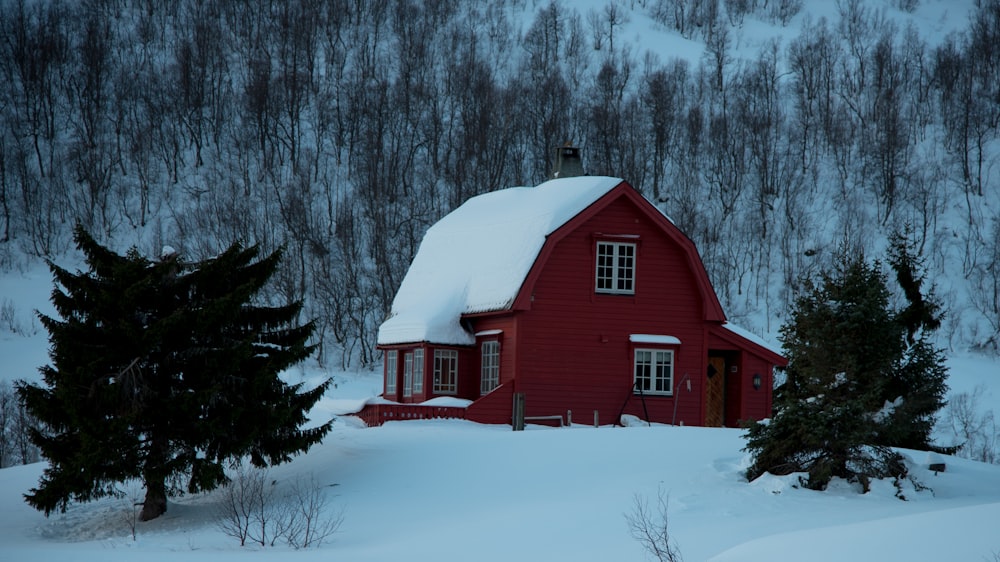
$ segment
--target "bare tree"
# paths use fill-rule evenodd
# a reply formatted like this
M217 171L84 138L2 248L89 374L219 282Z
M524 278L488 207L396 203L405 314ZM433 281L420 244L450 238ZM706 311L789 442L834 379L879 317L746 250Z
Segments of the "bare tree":
M16 409L16 396L9 382L3 379L0 383L0 468L4 468L10 465L13 451L13 432L14 420Z
M58 92L62 69L71 56L63 8L48 3L27 3L21 0L9 3L0 13L3 39L0 43L0 64L9 94L6 110L16 119L15 127L30 138L39 174L43 178L52 173L55 155L55 140L57 133Z
M645 551L656 558L660 562L682 562L683 558L675 540L671 537L668 524L668 511L669 495L660 488L657 494L656 505L651 507L645 498L637 494L633 497L633 508L630 513L626 513L625 517L631 536L642 545Z
M17 464L29 464L40 461L40 453L38 449L31 440L31 432L36 430L38 426L38 422L28 411L21 401L17 400L14 412L12 432L15 457L12 461L16 460Z
M273 488L268 481L268 471L240 463L234 476L222 490L221 501L217 506L216 525L226 535L237 539L241 546L245 546L248 540L264 546L268 544L269 534L273 520Z
M138 522L139 524L141 510L143 503L143 490L141 482L134 479L122 484L120 492L120 499L122 506L122 519L128 528L133 541L137 541Z
M684 89L689 80L687 62L675 58L666 68L659 67L647 58L646 71L643 81L642 103L648 115L651 156L651 178L653 199L659 201L664 194L666 181L669 176L668 164L671 157L678 160L683 123Z
M332 511L326 491L312 476L308 478L299 477L292 482L288 494L283 497L277 493L278 482L271 479L267 470L240 465L230 483L223 489L222 500L218 506L215 520L217 528L225 534L238 540L243 547L248 541L263 546L273 546L282 540L295 549L317 547L338 530L343 520L343 510Z
M968 277L972 289L969 294L973 305L986 321L992 330L991 334L985 336L980 344L996 350L1000 345L1000 240L1000 216L993 218L993 224L989 235L982 245L976 248L976 257L974 265L970 266Z
M943 413L943 421L956 439L959 447L958 454L964 457L983 462L992 463L1000 462L1000 438L993 411L984 407L983 400L986 388L980 384L971 393L965 392L949 396L948 401Z
M344 519L343 509L332 511L327 493L323 486L317 482L313 474L306 478L300 477L292 482L290 493L286 501L284 515L281 522L281 534L290 546L297 549L303 548L318 547L339 529Z

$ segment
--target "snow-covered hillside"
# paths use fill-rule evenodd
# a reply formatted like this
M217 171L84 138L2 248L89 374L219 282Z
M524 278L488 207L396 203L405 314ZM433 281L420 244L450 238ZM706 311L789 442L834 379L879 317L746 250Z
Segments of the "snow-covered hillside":
M830 267L842 250L881 257L891 236L909 224L947 312L940 336L952 349L993 348L1000 342L1000 189L1000 127L997 0L545 0L330 2L305 0L271 3L181 1L165 3L0 1L0 92L0 272L18 271L27 255L73 260L71 228L78 220L102 242L124 253L132 244L149 256L170 245L188 259L205 259L236 241L286 250L273 295L304 300L304 315L316 319L323 356L335 365L371 367L381 359L372 343L422 238L432 224L475 194L543 183L551 171L553 149L569 141L581 147L585 173L623 178L656 204L695 242L729 319L761 335L774 334L803 277Z
M626 177L653 197L656 172L671 174L658 204L696 240L726 300L728 314L773 340L789 297L785 278L816 271L844 238L878 250L888 229L860 164L867 156L862 141L846 141L836 161L829 139L807 140L791 102L796 82L785 49L824 19L833 31L847 0L807 0L787 25L752 16L732 25L723 58L728 85L748 78L775 39L782 99L780 149L810 155L769 206L746 190L731 195L741 209L723 217L721 189L729 185L707 170L717 152L708 151L710 113L736 121L737 87L713 93L699 67L712 68L703 32L676 33L648 15L663 0L617 0L627 14L603 36L609 0L564 0L557 22L568 34L557 41L546 35L545 0L508 0L480 21L470 7L445 30L427 13L382 15L379 24L344 22L343 35L318 39L311 97L294 119L282 111L289 82L261 73L273 98L248 101L250 72L259 70L258 51L239 42L249 36L278 40L287 30L262 17L265 34L202 13L203 2L188 2L182 15L160 10L154 22L135 9L106 16L123 25L109 35L121 59L120 98L103 106L95 144L73 137L86 131L71 81L53 86L52 116L68 128L59 134L1 131L0 223L14 233L0 245L0 383L37 379L49 345L33 311L50 314L51 275L37 255L50 249L61 266L76 267L67 232L75 212L89 209L90 219L121 251L133 243L146 252L169 242L196 258L241 235L272 245L290 241L289 260L309 279L309 314L327 314L325 330L343 319L328 314L333 299L364 303L356 325L337 325L352 335L334 347L356 363L378 361L369 341L365 358L357 351L376 328L394 289L371 295L380 280L401 276L425 229L438 217L475 192L531 182L544 175L551 142L582 143L594 162L610 129L592 117L609 106L624 117L651 112L639 92L658 69L683 79L671 149L689 146L689 117L699 110L701 153L685 161L681 150L656 165L647 158L652 131L645 116L635 123L636 139L619 129L609 153L643 177ZM686 561L1000 560L1000 466L945 456L946 471L930 473L925 452L904 451L923 489L880 482L866 495L841 482L822 493L801 489L794 476L743 480L746 457L740 430L679 427L530 428L525 432L458 421L412 421L365 429L350 413L382 390L381 377L370 372L329 370L312 362L284 375L291 381L334 378L335 384L311 414L314 421L337 420L324 443L269 474L280 493L304 477L319 483L344 525L317 549L241 547L215 525L219 493L174 498L165 516L131 530L129 499L70 505L67 513L43 517L21 499L42 475L43 463L0 469L0 561L126 561L332 560L375 561L645 560L625 523L637 496L654 504L659 491L669 494L670 530ZM951 397L978 395L975 414L985 421L1000 410L1000 360L968 351L995 336L974 283L997 278L995 222L1000 206L995 128L985 130L984 194L971 196L957 179L960 166L945 150L939 122L952 118L926 104L942 104L922 75L910 77L930 99L905 106L929 122L915 126L905 156L908 203L897 202L893 221L923 220L930 271L946 307ZM890 42L902 57L909 25L930 50L968 27L974 0L874 0L858 3L874 21L895 23ZM178 69L172 33L201 18L236 48L214 62L232 68L200 76L217 82L213 100L172 103ZM606 58L632 73L620 95L639 105L597 106L601 65ZM476 37L480 42L453 41L469 61L453 65L439 37ZM548 98L543 78L557 74L572 99ZM372 68L389 73L379 82L351 69L365 58L368 40ZM361 263L353 278L342 264L374 253L389 256L388 264ZM872 53L838 53L838 71L871 60ZM447 134L423 121L438 110L448 113ZM957 443L954 431L943 423L936 433L943 445ZM389 46L374 40L413 24ZM743 245L767 223L770 240ZM551 101L552 112L535 115L535 99ZM79 177L91 163L106 175L85 175L86 187ZM463 102L487 99L475 115ZM678 75L670 62L676 57L689 65ZM20 107L3 96L0 111ZM365 17L376 3L357 2ZM113 119L126 121L122 140ZM558 125L542 131L545 117ZM996 425L987 426L996 447Z

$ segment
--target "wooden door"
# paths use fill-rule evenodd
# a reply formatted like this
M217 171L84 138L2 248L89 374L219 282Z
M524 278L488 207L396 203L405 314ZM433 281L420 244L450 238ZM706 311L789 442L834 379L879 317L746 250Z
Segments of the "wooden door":
M722 427L724 423L725 403L725 359L721 357L709 357L706 379L705 427Z

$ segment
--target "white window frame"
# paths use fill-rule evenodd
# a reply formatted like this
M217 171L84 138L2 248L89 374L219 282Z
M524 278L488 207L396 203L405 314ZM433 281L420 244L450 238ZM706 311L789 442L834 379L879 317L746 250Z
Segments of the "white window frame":
M396 396L396 385L398 374L398 352L395 350L388 350L386 353L385 394Z
M635 294L635 279L637 248L636 243L598 241L596 247L595 272L595 289L596 293L615 294Z
M481 345L481 395L485 395L497 388L499 385L499 374L500 346L498 340L484 340Z
M434 349L433 394L457 394L458 371L458 354L457 350L447 349ZM450 369L445 372L446 363L450 365ZM446 373L448 378L443 378Z
M412 396L413 366L413 361L414 357L412 352L404 352L403 395L404 397L408 397Z
M673 390L674 350L658 348L635 348L633 356L633 391L637 393L655 395L673 396ZM640 377L640 368L645 369Z
M413 385L412 390L413 394L420 394L423 392L424 372L424 351L422 348L418 348L413 351Z

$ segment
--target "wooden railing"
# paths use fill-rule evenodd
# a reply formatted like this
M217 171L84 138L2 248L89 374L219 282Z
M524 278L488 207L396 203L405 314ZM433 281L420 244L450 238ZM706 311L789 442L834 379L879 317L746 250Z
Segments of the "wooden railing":
M466 408L460 407L419 405L409 404L368 404L356 415L362 419L368 427L380 426L388 421L419 419L433 419L444 418L465 419Z

